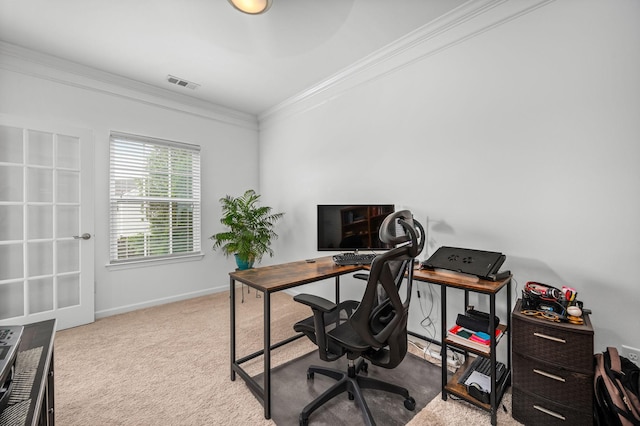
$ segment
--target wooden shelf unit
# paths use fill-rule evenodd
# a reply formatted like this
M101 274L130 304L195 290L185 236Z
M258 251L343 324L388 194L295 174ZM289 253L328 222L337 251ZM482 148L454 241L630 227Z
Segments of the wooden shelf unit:
M467 354L472 353L490 359L492 366L491 382L493 391L490 396L490 403L486 404L471 396L464 385L458 383L459 378L469 367L473 360L468 355L464 364L456 372L451 379L448 379L447 362L442 362L442 399L447 401L448 393L455 395L491 413L491 425L497 425L497 411L504 392L511 383L511 341L510 336L503 336L498 342L492 333L488 353L483 352L446 339L448 329L447 322L447 288L455 288L464 291L464 303L463 312L469 304L469 291L489 295L491 327L503 327L504 334L510 333L511 323L511 276L505 279L497 281L490 281L481 279L471 280L466 277L425 269L414 271L414 279L440 285L441 291L441 334L442 338L441 359L445 360L447 356L447 347L452 346L463 350ZM496 295L504 288L506 288L507 314L506 324L492 324L495 316L495 303ZM506 373L500 382L496 382L496 345L504 340L507 347L507 354Z

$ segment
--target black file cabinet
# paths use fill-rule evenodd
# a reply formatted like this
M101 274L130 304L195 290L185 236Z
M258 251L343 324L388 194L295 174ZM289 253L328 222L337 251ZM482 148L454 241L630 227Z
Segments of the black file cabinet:
M576 325L565 323L558 323L535 317L528 316L521 313L521 301L518 300L512 314L512 390L512 417L525 425L585 425L592 424L593 408L593 377L594 373L593 360L594 332L588 315L584 315L584 325Z

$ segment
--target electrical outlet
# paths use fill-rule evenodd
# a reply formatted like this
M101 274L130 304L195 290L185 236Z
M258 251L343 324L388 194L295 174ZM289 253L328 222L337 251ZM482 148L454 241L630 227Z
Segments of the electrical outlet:
M640 349L637 349L629 346L623 345L622 346L622 351L621 355L624 356L633 362L637 365L640 365Z

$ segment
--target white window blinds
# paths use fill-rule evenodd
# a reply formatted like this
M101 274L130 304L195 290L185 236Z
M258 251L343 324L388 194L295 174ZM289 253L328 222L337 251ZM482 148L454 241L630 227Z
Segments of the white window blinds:
M200 198L200 146L112 132L110 139L110 263L178 256L201 253L200 220L201 215Z

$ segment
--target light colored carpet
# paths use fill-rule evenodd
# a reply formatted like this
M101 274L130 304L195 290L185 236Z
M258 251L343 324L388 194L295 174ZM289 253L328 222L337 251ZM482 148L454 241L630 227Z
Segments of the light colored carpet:
M441 394L439 394L406 425L409 426L472 426L491 425L490 413L480 409L465 401L455 400L449 395L447 402L442 400ZM515 426L522 425L511 417L511 394L510 389L504 395L501 403L507 410L500 408L497 418L497 424L503 426Z
M229 293L225 292L104 318L91 324L57 332L55 340L55 387L56 423L61 426L112 425L274 425L274 421L264 419L263 408L241 379L230 381L229 316ZM409 425L475 425L490 424L489 414L466 403L450 399L445 402L438 396L413 418ZM244 355L261 349L263 299L256 298L253 291L236 307L238 354ZM272 297L272 342L291 336L292 323L309 315L308 307L294 302L286 293L274 293ZM275 366L315 350L315 346L306 339L301 339L272 352L272 362ZM262 358L243 364L251 375L261 373ZM500 410L499 425L517 425L510 415ZM510 413L510 393L502 400ZM425 379L438 381L440 376Z

